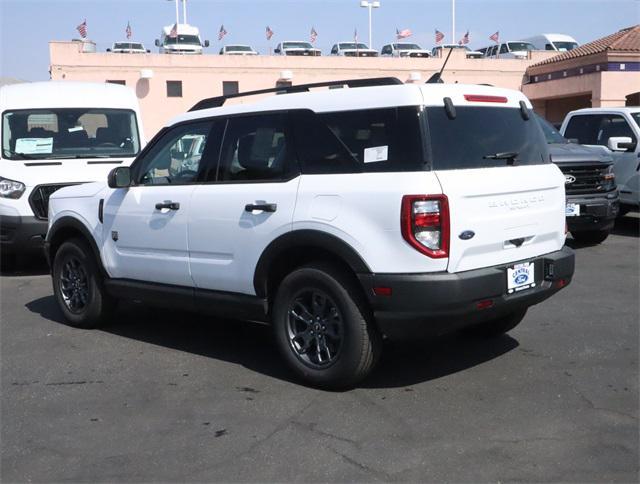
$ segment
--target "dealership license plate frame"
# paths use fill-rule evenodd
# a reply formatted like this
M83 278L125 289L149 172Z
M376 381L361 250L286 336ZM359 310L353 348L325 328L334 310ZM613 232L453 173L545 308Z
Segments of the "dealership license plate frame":
M580 208L581 210L580 204L574 203L566 203L565 210L565 216L568 217L575 217L580 216Z
M525 261L507 267L506 271L507 293L512 294L536 287L535 276L535 261Z

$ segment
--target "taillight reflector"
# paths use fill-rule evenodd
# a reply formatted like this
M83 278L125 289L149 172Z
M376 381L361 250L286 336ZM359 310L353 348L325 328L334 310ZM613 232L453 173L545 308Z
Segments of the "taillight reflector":
M503 96L480 95L470 94L464 94L464 100L472 102L479 102L502 103L507 103L508 99Z
M449 211L448 200L445 195L405 195L402 200L401 215L401 231L404 239L414 248L420 252L432 258L448 258L449 244Z

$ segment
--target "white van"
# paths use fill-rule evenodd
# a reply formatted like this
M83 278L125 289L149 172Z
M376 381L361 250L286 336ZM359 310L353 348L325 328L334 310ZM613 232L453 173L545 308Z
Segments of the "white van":
M203 47L209 47L210 44L208 40L202 41L197 27L186 24L176 24L163 27L160 35L160 39L155 40L156 47L159 47L159 53L164 54L203 54ZM175 27L176 34L171 35Z
M523 41L508 41L481 49L479 50L484 53L484 57L490 58L513 59L527 59L530 51L535 50L535 47L531 43Z
M1 135L2 145L0 164L0 249L4 255L29 253L41 249L47 229L49 195L61 187L104 179L112 168L130 164L145 144L137 98L130 88L113 84L95 84L66 81L12 84L0 88Z
M571 36L564 34L540 34L522 40L523 42L527 42L532 44L536 50L568 51L578 47L577 41Z

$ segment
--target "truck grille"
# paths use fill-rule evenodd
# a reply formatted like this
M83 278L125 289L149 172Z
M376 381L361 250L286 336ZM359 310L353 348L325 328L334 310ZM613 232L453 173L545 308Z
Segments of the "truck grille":
M604 175L606 174L608 167L601 164L595 165L585 165L573 166L569 165L559 166L564 175L566 180L565 185L565 190L567 194L572 194L593 193L605 191L605 182ZM568 182L573 179L571 183Z
M30 205L36 217L36 218L46 220L48 217L48 213L49 197L56 191L67 186L75 185L73 184L52 184L50 185L39 185L34 188L29 198Z

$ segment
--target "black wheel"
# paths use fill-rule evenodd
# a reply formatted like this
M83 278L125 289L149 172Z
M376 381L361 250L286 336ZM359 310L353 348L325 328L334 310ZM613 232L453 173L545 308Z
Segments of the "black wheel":
M367 376L377 361L381 348L381 336L370 321L368 310L356 286L344 272L328 264L312 264L295 270L285 277L278 289L273 308L273 327L278 346L289 366L301 377L312 385L327 388L337 389L351 387Z
M571 233L574 239L580 243L589 244L598 244L603 242L609 235L609 230L590 230L586 231L579 231Z
M93 328L101 325L107 321L115 306L115 301L106 294L102 282L102 277L94 257L93 253L87 243L80 239L71 239L60 246L54 257L53 268L53 284L54 294L59 306L70 325L82 328Z
M467 329L467 332L472 335L478 337L490 338L502 335L514 329L525 317L527 311L526 309L508 315L503 317L491 320L472 326Z

